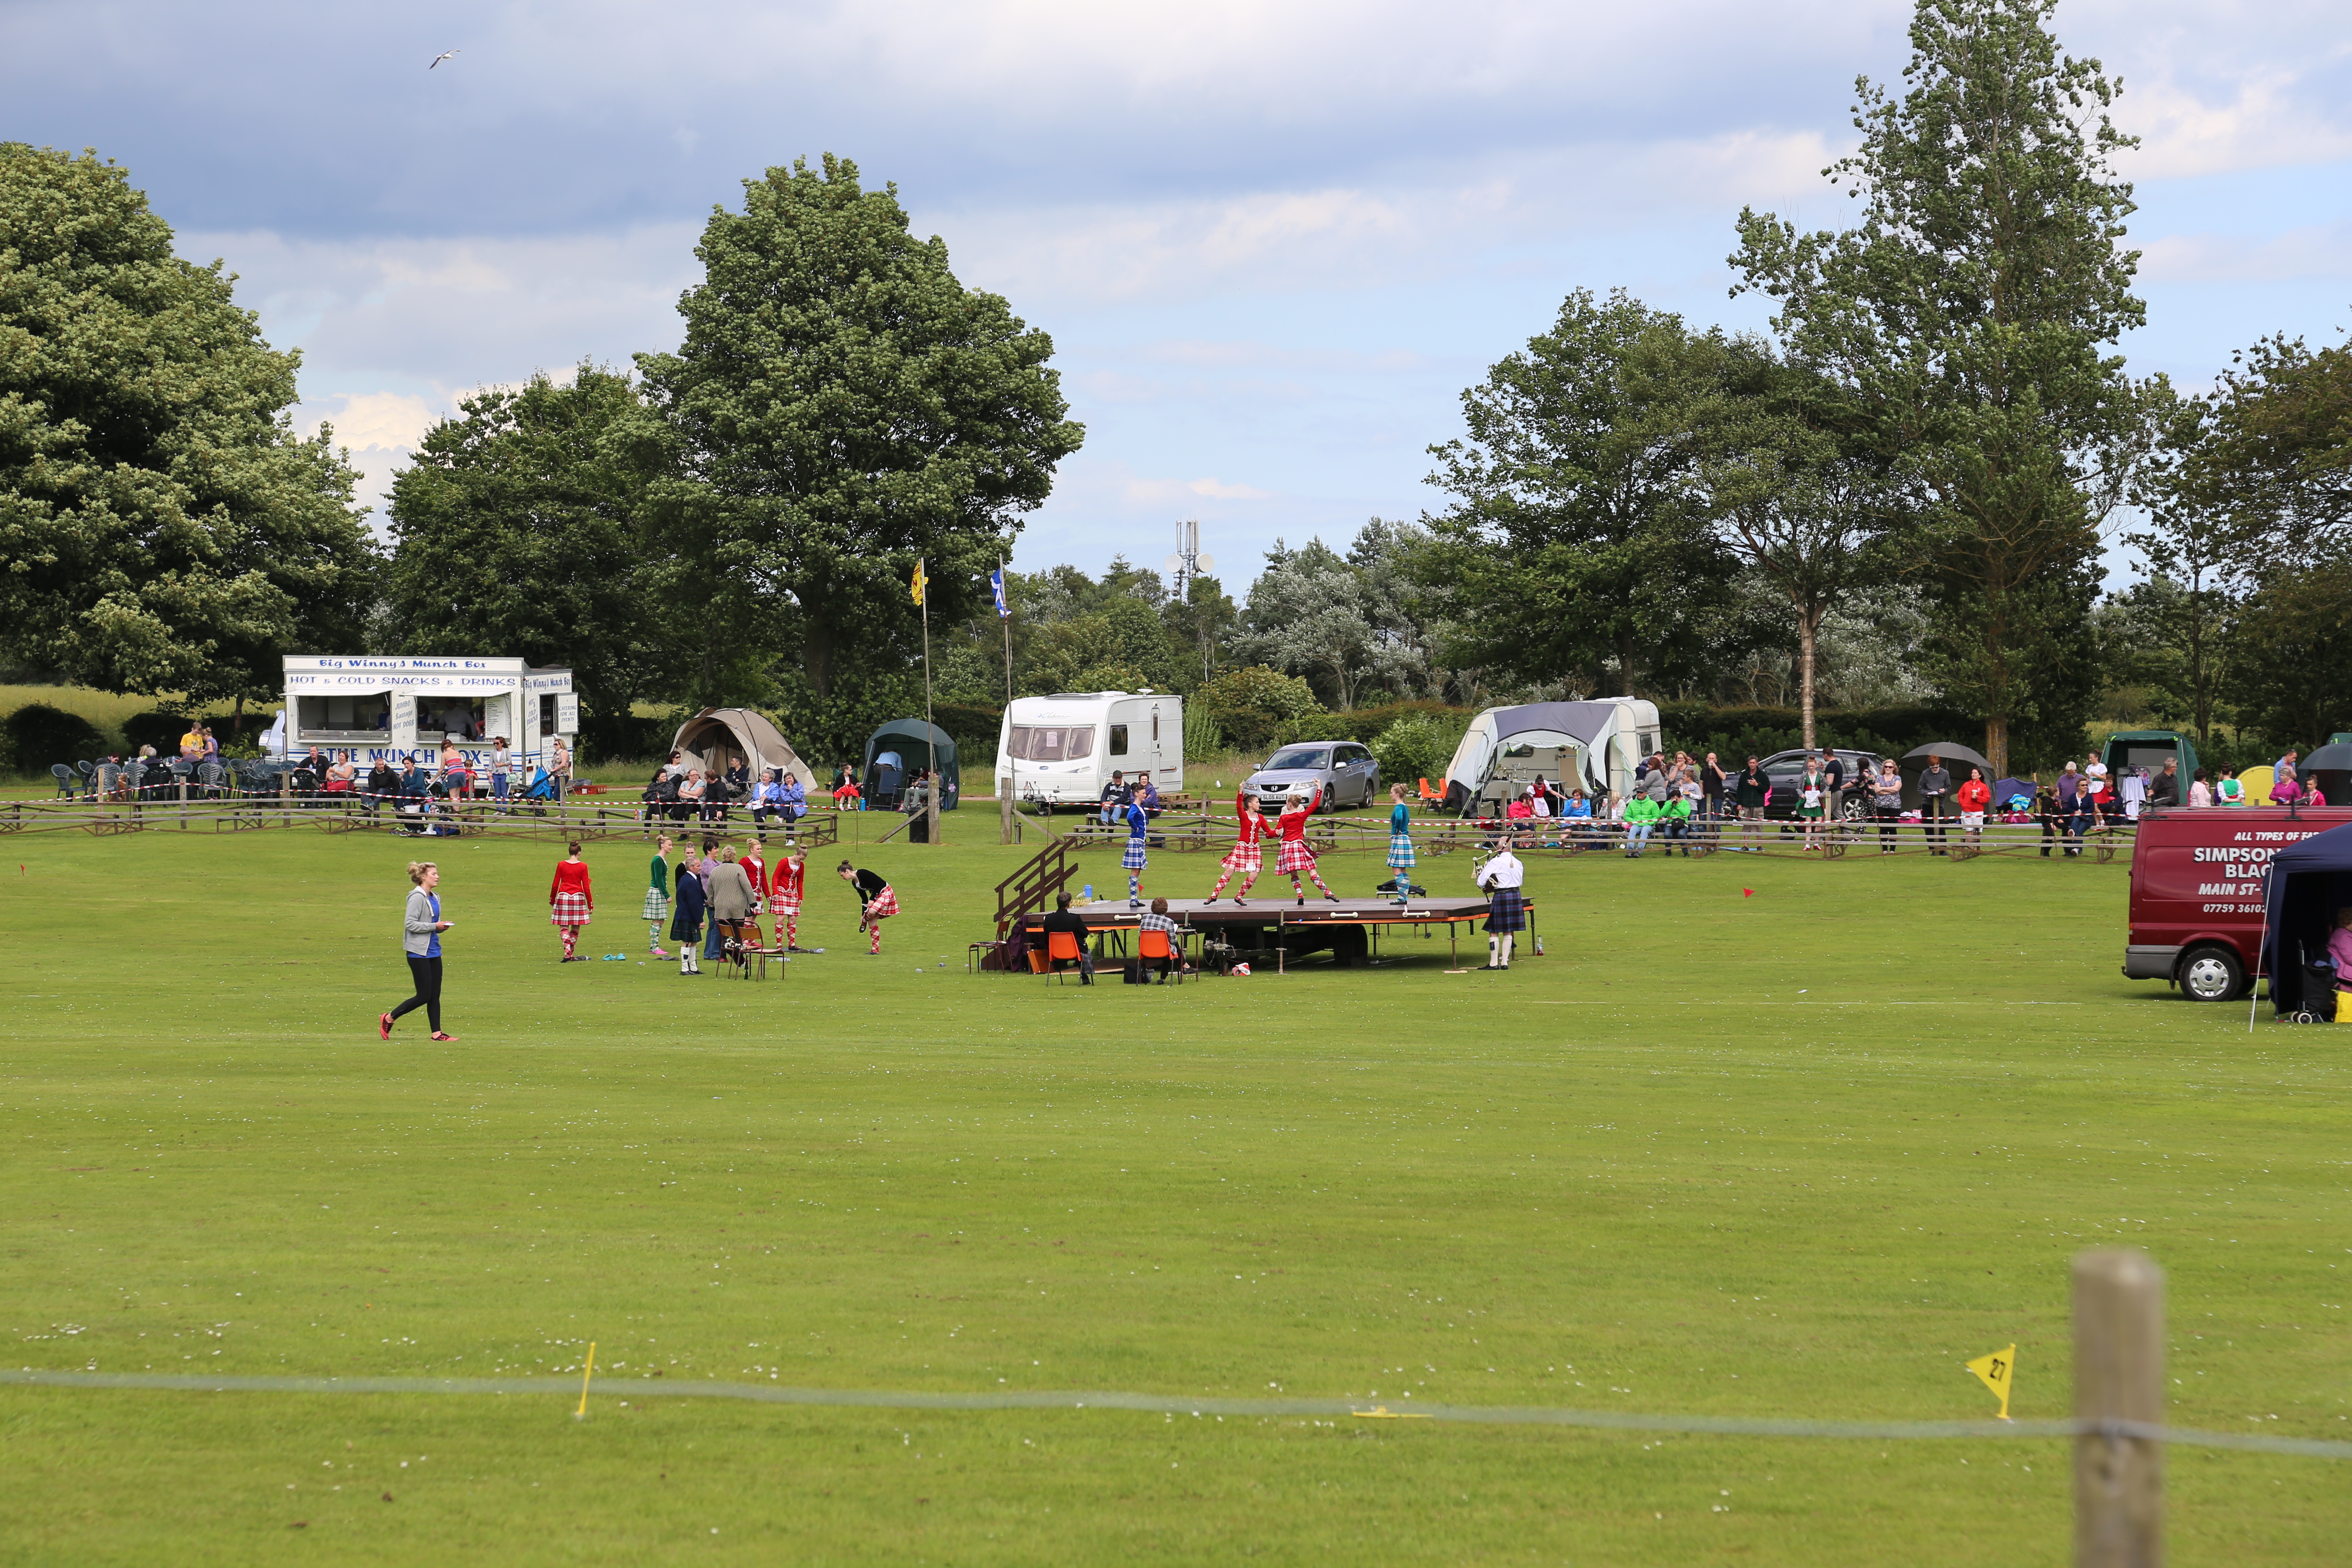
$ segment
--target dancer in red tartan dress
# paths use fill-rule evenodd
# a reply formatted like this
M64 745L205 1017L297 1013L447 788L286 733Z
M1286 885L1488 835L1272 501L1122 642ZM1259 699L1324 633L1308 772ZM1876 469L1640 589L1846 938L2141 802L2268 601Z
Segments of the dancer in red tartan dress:
M769 889L770 906L779 936L779 943L786 952L797 952L796 941L797 921L804 898L805 853L796 842L774 867Z
M550 890L551 920L561 931L565 963L579 961L575 951L579 930L593 919L593 892L589 869L581 859L581 845L575 840L569 844L566 858L557 865Z
M1276 872L1288 875L1299 905L1304 906L1304 896L1297 879L1302 870L1328 900L1339 901L1320 878L1314 854L1304 840L1304 831L1319 796L1319 791L1303 795L1295 792L1286 797L1285 809L1277 819L1280 845Z
M1244 874L1244 884L1233 901L1241 906L1261 871L1263 863L1260 841L1265 826L1255 795L1244 789L1236 796L1237 842L1222 862L1222 873L1207 902L1213 904L1222 894L1235 871Z

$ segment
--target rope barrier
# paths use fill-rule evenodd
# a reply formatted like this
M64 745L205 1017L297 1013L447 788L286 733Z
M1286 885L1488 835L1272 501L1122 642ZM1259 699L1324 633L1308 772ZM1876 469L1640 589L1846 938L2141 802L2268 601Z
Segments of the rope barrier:
M807 1406L945 1411L1099 1410L1175 1415L1418 1419L1462 1424L1534 1426L1693 1435L1873 1440L2042 1439L2093 1435L2193 1447L2352 1459L2352 1441L2209 1432L2117 1420L1850 1421L1667 1415L1532 1406L1482 1406L1428 1404L1396 1409L1344 1399L1186 1397L1118 1392L1026 1391L991 1393L803 1388L716 1381L615 1379L607 1374L606 1397L626 1388L632 1397L715 1398ZM229 1376L37 1370L0 1370L0 1384L231 1393L572 1394L576 1388L568 1377L477 1378Z

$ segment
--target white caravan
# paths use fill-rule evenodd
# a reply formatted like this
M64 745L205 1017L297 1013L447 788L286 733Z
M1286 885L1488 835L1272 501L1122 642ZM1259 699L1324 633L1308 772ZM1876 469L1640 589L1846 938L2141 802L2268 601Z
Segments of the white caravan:
M1183 700L1176 693L1138 692L1066 693L1013 700L1002 723L995 771L998 796L1050 805L1091 805L1097 802L1115 770L1131 781L1148 774L1163 796L1183 789Z
M455 741L469 767L478 771L489 763L495 737L508 737L524 782L551 757L557 736L576 737L580 721L571 670L531 668L520 658L447 657L288 656L284 658L286 708L268 746L280 756L300 755L314 744L330 756L347 749L362 768L380 759L396 762L420 748L436 753L445 739Z

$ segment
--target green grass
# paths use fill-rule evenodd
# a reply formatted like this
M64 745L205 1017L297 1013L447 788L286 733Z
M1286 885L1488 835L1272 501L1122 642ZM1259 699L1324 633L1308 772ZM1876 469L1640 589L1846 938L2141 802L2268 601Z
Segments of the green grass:
M418 1017L381 1046L370 1020L405 990L394 932L413 846L350 836L19 837L1 989L1 1328L16 1366L303 1374L477 1374L570 1369L593 1338L602 1371L585 1424L562 1397L226 1394L0 1387L0 1559L37 1563L906 1562L1287 1561L2056 1564L2069 1560L2070 1477L2064 1443L1771 1441L1467 1426L1031 1412L934 1415L661 1399L665 1383L703 1377L866 1389L1114 1389L1818 1417L1980 1418L1993 1406L1959 1362L2017 1341L2019 1416L2068 1413L2067 1258L2125 1239L2169 1270L2174 1420L2204 1428L2349 1436L2344 1045L2119 978L2125 868L2036 860L1535 862L1529 875L1549 953L1502 975L1443 973L1434 942L1398 966L1135 990L962 973L1013 852L985 844L859 849L902 893L883 960L862 957L847 891L814 877L809 939L832 948L761 988L638 966L641 850L593 846L603 913L587 947L633 959L560 967L543 910L548 847L436 843L447 873L450 1047L428 1044ZM2352 1496L2343 1462L2181 1449L2168 1461L2174 1563L2340 1561ZM1161 855L1150 886L1205 889L1211 858ZM1325 863L1351 889L1386 875L1358 855ZM992 814L964 813L955 837L992 837ZM1423 868L1440 889L1467 875L1454 858Z

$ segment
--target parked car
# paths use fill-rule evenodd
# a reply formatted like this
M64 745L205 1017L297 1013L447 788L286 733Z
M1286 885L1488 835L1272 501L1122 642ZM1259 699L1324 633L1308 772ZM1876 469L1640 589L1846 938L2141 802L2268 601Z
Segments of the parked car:
M1280 748L1263 767L1252 773L1241 787L1260 796L1261 809L1269 816L1279 814L1284 798L1296 787L1320 791L1319 809L1333 810L1372 804L1379 790L1378 763L1367 747L1354 742L1300 742Z
M1768 819L1796 819L1801 805L1802 780L1807 754L1802 749L1776 752L1761 762L1772 787L1766 813ZM1875 771L1881 760L1878 753L1858 750L1832 749L1845 767L1845 796L1842 815L1847 822L1861 822L1870 815L1866 794L1856 783L1863 773Z

